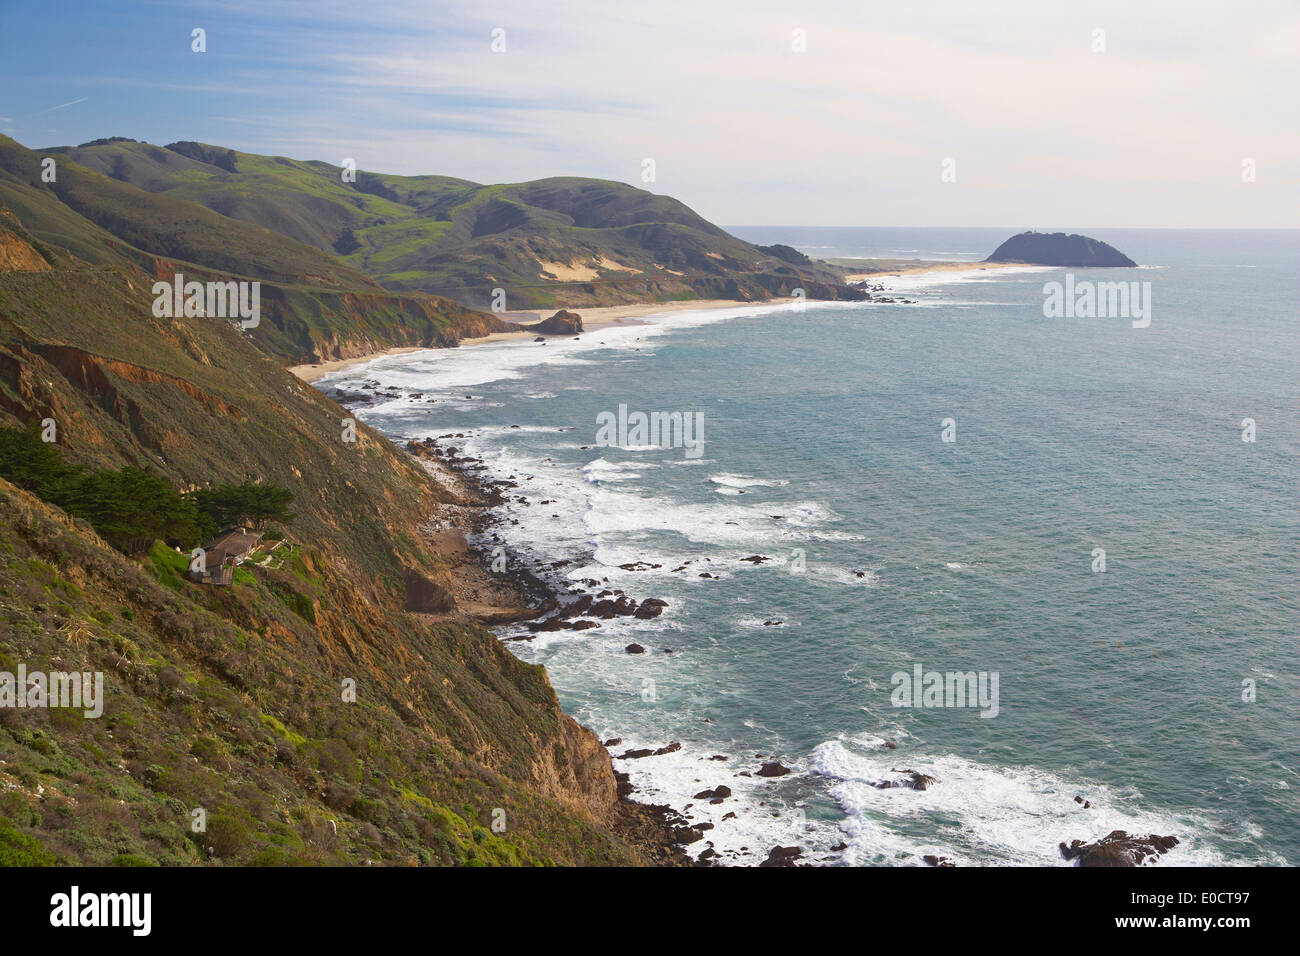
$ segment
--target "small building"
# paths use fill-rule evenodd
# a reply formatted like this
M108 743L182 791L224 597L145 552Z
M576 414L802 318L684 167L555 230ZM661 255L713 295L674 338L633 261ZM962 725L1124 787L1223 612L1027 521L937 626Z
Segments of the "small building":
M233 581L233 570L260 547L263 534L240 527L223 531L204 547L204 571L190 570L187 575L196 582L228 587Z

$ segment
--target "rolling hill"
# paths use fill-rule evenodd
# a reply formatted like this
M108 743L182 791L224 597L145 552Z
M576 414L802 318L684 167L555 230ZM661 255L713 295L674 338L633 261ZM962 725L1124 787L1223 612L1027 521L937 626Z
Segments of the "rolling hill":
M153 279L171 279L177 272L194 279L261 281L263 322L248 333L261 349L289 365L367 354L396 346L449 346L461 339L507 328L493 315L476 311L444 297L391 291L326 252L265 227L224 216L189 200L148 192L65 159L58 159L55 183L42 181L41 160L50 153L29 150L0 135L0 203L52 256L72 256L83 267L134 267Z
M504 289L508 309L560 307L697 298L763 299L802 287L811 298L859 298L861 293L844 285L842 268L811 260L780 247L759 247L733 237L676 200L617 182L563 176L516 184L484 185L443 176L400 176L359 171L349 183L338 166L244 153L188 141L162 146L116 139L41 151L42 155L59 155L105 177L157 195L189 201L224 216L280 233L316 250L337 255L346 266L394 290L427 292L451 298L478 309L490 308L494 289Z

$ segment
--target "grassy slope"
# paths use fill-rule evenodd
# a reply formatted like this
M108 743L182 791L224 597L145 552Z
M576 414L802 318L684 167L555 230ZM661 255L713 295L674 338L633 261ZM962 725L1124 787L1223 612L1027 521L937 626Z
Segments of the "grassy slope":
M596 740L562 714L542 669L522 664L473 622L404 613L401 581L407 569L444 581L438 555L415 531L446 492L383 438L361 426L355 445L340 441L342 409L289 375L230 322L153 318L146 275L129 267L89 266L59 252L54 271L0 272L0 421L54 417L67 455L90 465L148 464L182 487L248 479L273 481L293 489L298 518L286 528L296 547L280 568L241 569L231 589L200 587L182 579L182 556L160 545L143 561L129 561L99 541L87 527L0 481L0 670L54 666L105 671L109 696L104 719L94 722L63 711L0 711L0 860L87 862L194 862L208 855L234 862L644 862L648 857L616 835L627 806L616 804L609 762ZM204 807L218 830L198 839L187 828L191 808ZM339 683L348 676L359 682L359 703L343 704ZM497 836L486 829L495 808L506 809L507 831Z
M509 657L472 625L438 625L410 645L422 658L413 684L394 697L395 675L374 671L315 634L278 596L274 582L287 575L328 592L312 572L312 556L290 557L293 567L279 575L254 570L207 608L193 586L178 580L185 561L162 547L144 565L124 559L82 527L0 480L0 669L103 671L105 677L106 714L94 721L73 710L0 710L0 858L24 836L29 856L9 862L107 864L227 862L266 864L456 864L637 863L640 856L575 807L543 795L533 781L510 776L529 763L524 741L563 748L560 720L544 677ZM469 755L464 728L431 722L444 707L452 723L470 725L480 747L516 746L500 771ZM340 681L349 675L358 681L358 703L341 703ZM191 832L191 811L199 807L208 814L207 833ZM495 808L505 809L506 832L490 832ZM457 686L455 701L438 700L443 678Z
M84 265L136 265L154 278L168 278L177 271L199 280L241 278L262 282L263 323L250 334L262 349L290 364L365 354L393 346L453 345L460 337L479 335L500 327L498 319L437 296L391 293L332 255L268 229L222 216L197 203L143 191L52 153L35 153L0 135L0 205L11 209L30 233L47 246L72 252ZM58 158L56 183L41 182L40 159L47 154ZM156 151L177 158L178 176L202 164L166 151Z
M803 286L812 297L843 297L842 270L822 263L790 265L710 224L679 201L615 182L566 176L516 184L482 185L439 176L407 177L359 172L354 183L343 182L340 168L326 164L232 152L233 170L148 144L119 142L47 151L142 189L192 201L230 217L271 229L321 250L338 253L351 267L394 289L438 293L478 308L487 308L494 288L505 288L508 308L571 306L642 300L720 297L755 300ZM582 281L548 272L542 263L557 263L582 269ZM208 159L227 151L190 144Z

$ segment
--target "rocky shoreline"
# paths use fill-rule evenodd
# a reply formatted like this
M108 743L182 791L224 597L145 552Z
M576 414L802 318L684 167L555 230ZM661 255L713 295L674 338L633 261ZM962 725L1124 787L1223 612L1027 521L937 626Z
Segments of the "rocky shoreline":
M643 619L658 616L668 603L655 597L636 601L618 589L600 588L601 582L591 579L582 583L598 592L573 598L572 592L562 592L528 567L521 556L510 551L499 533L492 529L503 519L496 510L518 484L506 479L490 479L481 474L487 469L480 460L461 453L456 446L439 444L440 438L407 442L407 450L418 457L432 459L478 493L484 504L463 529L471 539L470 549L483 569L490 569L496 556L486 543L502 548L506 556L504 570L490 572L506 578L527 598L516 621L524 621L531 634L508 640L526 640L538 633L559 630L582 630L601 626L598 621L628 615ZM661 865L709 865L707 860L696 863L681 847L700 838L702 833L670 806L632 801L633 788L627 774L614 770L611 747L620 741L603 742L617 786L619 827L624 837ZM543 570L556 571L572 562L563 559L546 566ZM457 434L442 436L441 441L455 440ZM497 625L506 621L497 620L480 622Z
M486 478L483 462L462 453L453 442L465 433L450 433L439 438L409 439L403 447L437 479L452 479L452 491L458 501L443 516L465 540L465 549L480 575L498 582L501 590L513 593L510 603L497 602L492 613L469 613L474 622L487 626L528 621L533 633L565 627L578 631L585 627L573 619L584 613L586 626L599 626L593 617L608 618L627 615L651 618L661 612L668 602L653 598L635 602L621 591L604 590L564 604L565 595L527 567L522 557L509 551L500 534L493 530L502 519L496 509L505 502L514 482ZM618 803L614 810L613 825L617 832L655 865L672 866L708 865L708 860L696 862L681 848L702 833L668 805L643 803L630 799L633 789L626 774L614 770L609 746L604 746L610 771L617 785ZM379 383L365 383L361 393L331 389L326 393L347 408L371 403ZM491 567L503 552L507 558L500 572ZM556 570L569 562L561 560L547 569ZM594 588L599 582L586 582Z

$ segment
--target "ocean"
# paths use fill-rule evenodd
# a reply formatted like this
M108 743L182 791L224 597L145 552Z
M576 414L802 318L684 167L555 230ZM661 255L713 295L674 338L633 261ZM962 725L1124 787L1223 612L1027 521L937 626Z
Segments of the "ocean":
M528 340L390 356L327 376L320 388L378 381L399 394L357 414L396 441L463 432L452 444L518 485L496 528L518 558L578 595L581 580L669 602L660 618L607 620L594 630L548 632L507 645L524 660L545 665L565 710L622 751L682 744L674 753L616 761L644 801L668 804L712 828L686 850L737 866L760 863L774 846L801 846L804 861L829 865L922 865L927 854L963 865L1067 865L1057 845L1121 830L1179 837L1160 865L1300 863L1300 683L1297 679L1300 435L1297 394L1300 232L1089 230L1143 265L1137 270L970 270L880 280L913 304L815 303L688 311L540 345ZM981 259L1016 230L733 228L755 243L785 242L817 257ZM1076 280L1150 283L1150 325L1120 317L1044 317L1044 286L1070 271ZM649 442L634 432L603 445L597 429L621 410L701 421L703 445ZM899 700L918 666L945 692ZM957 696L947 674L973 674L984 704ZM717 803L694 795L721 785L732 792ZM756 771L773 760L792 772L765 778ZM915 773L934 779L925 790L907 786ZM506 626L502 640L529 634L523 626Z

